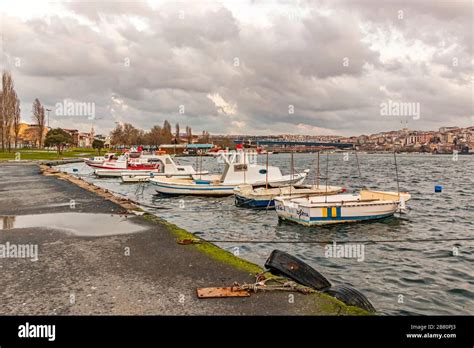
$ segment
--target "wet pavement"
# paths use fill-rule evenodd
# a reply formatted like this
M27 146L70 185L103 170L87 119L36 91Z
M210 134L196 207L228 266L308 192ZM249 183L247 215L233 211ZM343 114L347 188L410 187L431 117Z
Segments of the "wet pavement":
M247 298L235 298L199 300L196 295L196 287L221 286L231 286L236 280L240 283L255 281L253 275L216 260L192 247L176 244L176 238L164 224L150 222L139 216L125 216L123 208L93 193L53 176L42 176L38 165L0 163L0 246L5 247L37 246L37 260L21 253L9 254L0 254L0 273L2 277L0 284L0 315L21 314L57 314L62 315L77 314L206 315L254 315L335 314L339 312L339 307L324 297L278 292L253 294Z

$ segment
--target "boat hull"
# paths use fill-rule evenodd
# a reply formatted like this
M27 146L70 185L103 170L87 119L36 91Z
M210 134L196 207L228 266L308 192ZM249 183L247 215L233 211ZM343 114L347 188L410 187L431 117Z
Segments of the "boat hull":
M274 199L257 199L247 198L247 197L236 194L235 195L235 205L239 207L242 207L256 209L274 209L275 207L275 203Z
M125 175L142 176L149 176L154 171L150 170L130 170L124 169L126 170L105 169L96 169L94 172L95 175L99 177L121 177Z
M165 182L151 179L150 181L154 186L157 192L161 194L172 195L187 195L210 196L228 196L233 194L234 185L197 184L190 183Z
M351 197L346 195L342 201L335 198L327 203L306 204L297 199L292 200L276 198L275 202L275 206L279 219L295 222L302 225L308 226L347 223L375 220L386 218L394 215L400 207L400 201L396 200L386 201L388 200L356 201L349 202L347 197Z
M297 198L299 197L323 195L334 195L345 191L344 188L336 186L328 186L327 188L324 186L313 186L301 187L289 186L277 188L258 188L254 189L252 185L243 185L238 187L234 190L235 200L235 206L256 209L273 209L275 206L274 198L279 197Z

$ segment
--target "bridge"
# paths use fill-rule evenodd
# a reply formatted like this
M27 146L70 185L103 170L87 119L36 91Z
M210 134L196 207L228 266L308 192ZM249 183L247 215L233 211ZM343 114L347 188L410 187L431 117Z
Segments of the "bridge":
M353 143L345 143L323 142L301 141L270 140L260 139L250 139L246 140L242 139L234 139L234 143L239 144L246 143L251 144L255 144L258 146L266 145L267 146L294 146L317 147L334 147L344 149L351 148L355 147Z

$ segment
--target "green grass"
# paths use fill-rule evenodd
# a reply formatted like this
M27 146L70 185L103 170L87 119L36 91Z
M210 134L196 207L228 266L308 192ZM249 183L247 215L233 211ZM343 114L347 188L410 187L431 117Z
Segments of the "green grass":
M21 160L55 160L65 158L72 158L76 157L80 158L87 157L91 157L97 154L97 150L88 148L73 148L62 152L61 155L58 155L57 151L51 150L22 149L16 150L12 149L12 152L0 152L0 161L5 160L15 160L16 156L15 154L19 151ZM102 150L102 154L105 152Z

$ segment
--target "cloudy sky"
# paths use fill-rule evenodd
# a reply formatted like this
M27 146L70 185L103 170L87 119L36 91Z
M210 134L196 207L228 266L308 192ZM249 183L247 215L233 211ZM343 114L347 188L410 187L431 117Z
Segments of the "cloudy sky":
M31 120L31 105L35 97L51 109L50 125L88 130L93 126L97 132L108 132L119 122L129 122L146 129L167 119L182 126L190 125L196 133L206 129L214 134L324 134L357 135L402 128L408 122L408 128L429 130L448 125L474 126L473 97L473 2L456 0L434 1L414 0L384 1L377 0L277 1L86 1L56 2L3 0L0 4L2 37L0 49L2 69L11 70L22 105L22 117ZM381 105L391 100L395 103L419 103L420 117L381 115ZM59 105L78 105L86 102L94 108L95 118L79 113L69 117L58 112Z

